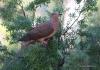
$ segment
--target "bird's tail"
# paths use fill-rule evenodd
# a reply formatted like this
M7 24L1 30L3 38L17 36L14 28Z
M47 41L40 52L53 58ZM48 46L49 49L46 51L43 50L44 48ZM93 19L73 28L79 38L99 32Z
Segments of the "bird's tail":
M19 41L30 41L30 37L28 35L24 35L23 37L18 40Z
M25 41L25 39L23 37L18 40L19 41Z
M21 50L24 46L25 49L25 47L29 47L30 45L35 43L35 41L31 40L32 41L27 41L21 42Z

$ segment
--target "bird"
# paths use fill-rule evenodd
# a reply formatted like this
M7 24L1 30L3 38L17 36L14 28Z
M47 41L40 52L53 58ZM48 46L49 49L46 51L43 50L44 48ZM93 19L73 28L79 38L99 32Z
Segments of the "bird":
M52 37L53 37L55 33L56 33L58 28L59 28L59 22L60 24L59 20L59 16L62 14L56 13L52 13L50 17L50 20L44 23L40 24L35 27L34 27L30 30L18 40L21 41L21 46L24 47L25 47L33 43L38 42L43 43L41 44L47 45L48 44L48 40Z

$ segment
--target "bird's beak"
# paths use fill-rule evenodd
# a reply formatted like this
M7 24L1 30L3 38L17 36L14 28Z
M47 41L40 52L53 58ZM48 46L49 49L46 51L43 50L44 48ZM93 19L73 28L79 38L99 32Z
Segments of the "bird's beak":
M59 15L62 15L60 12Z

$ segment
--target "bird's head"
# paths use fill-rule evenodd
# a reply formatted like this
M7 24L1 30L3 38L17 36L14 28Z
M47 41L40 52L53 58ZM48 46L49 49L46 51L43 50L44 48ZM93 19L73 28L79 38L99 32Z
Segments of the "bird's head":
M50 22L51 22L52 27L56 30L58 27L60 22L59 21L60 19L59 18L61 14L57 13L52 13Z
M59 22L59 18L62 14L55 12L56 13L52 13L51 16L51 20L53 23L58 22Z
M62 14L55 12L57 13L52 13L51 16L54 17L58 17L62 15Z

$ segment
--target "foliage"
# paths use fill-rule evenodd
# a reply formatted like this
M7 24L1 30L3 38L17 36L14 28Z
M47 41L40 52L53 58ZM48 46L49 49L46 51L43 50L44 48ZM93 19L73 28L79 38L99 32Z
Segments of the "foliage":
M58 51L57 43L59 43L55 40L53 40L49 42L49 44L48 48L45 48L43 45L41 48L41 45L37 44L33 46L32 44L30 47L22 49L22 51L21 49L19 53L18 53L13 57L11 58L10 56L7 60L6 58L5 67L4 65L3 70L10 69L8 70L13 70L11 69L16 70L16 69L19 70L23 70L21 69L28 70L35 70L33 69L38 70L52 70L50 69L54 70L52 69L57 69L57 66L59 62L62 58L59 54ZM59 47L62 47L60 44Z
M98 7L97 9L96 3L97 5L97 0L86 0L85 6L84 7L82 11L85 10L86 11L90 11L88 12L93 11L97 11Z
M77 0L75 1L79 4L82 0Z
M46 4L50 3L50 0L33 0L35 1L31 2L27 8L27 10L34 10L39 6L41 6L41 4Z
M99 34L100 32L99 28L100 24L99 26L97 19L98 21L99 17L98 18L96 12L97 14L96 10L97 12L97 10L93 8L96 8L96 1L94 0L94 3L91 3L88 1L86 1L90 3L87 5L88 9L86 10L87 12L85 13L88 13L84 16L86 16L85 19L81 20L80 24L79 22L80 26L80 30L78 34L80 35L80 40L79 45L81 50L85 52L86 55L87 53L88 57L88 64L84 66L87 68L87 66L90 66L89 69L94 70L99 70L98 64L99 65L100 64L99 60L100 56L99 58L100 54L99 56L100 52L99 54L100 50L98 50L100 46L98 43L100 38ZM87 14L91 14L92 15L87 15ZM94 10L95 12L93 12ZM95 19L94 17L95 15ZM91 12L93 13L90 13Z
M76 34L78 35L72 35L72 38L70 35L67 39L65 35L64 37L64 41L62 38L63 28L61 24L59 29L57 33L49 41L48 47L47 48L42 45L38 43L37 43L26 48L23 48L16 53L14 52L10 52L10 55L7 49L5 50L7 51L0 51L0 56L2 63L1 65L3 66L2 70L67 70L89 70L87 69L95 70L99 70L100 62L99 63L100 53L100 32L99 17L95 17L94 19L94 16L97 16L95 12L96 10L97 12L97 1L95 0L86 0L86 2L84 6L80 12L81 13L84 15L84 19L83 19L79 21L77 20L80 27L80 28ZM7 29L10 33L9 39L11 40L11 43L15 43L25 32L31 28L35 21L35 23L45 22L48 18L46 17L32 18L35 20L31 20L30 17L35 17L35 14L34 16L37 7L41 6L43 4L47 4L51 1L49 0L35 0L31 2L30 3L27 7L23 7L22 2L21 0L7 0L5 4L5 8L0 12L2 17L3 17L4 22L2 25L6 26ZM56 12L64 13L63 7L59 0L59 3L58 1L54 1L56 6L54 7L53 11ZM33 14L31 15L27 15L26 12L30 13L29 11L33 12ZM76 0L77 3L80 4L82 0ZM21 10L19 9L18 8L19 5L21 8ZM69 17L77 17L73 15ZM63 23L63 20L59 22ZM20 11L23 10L24 12ZM91 67L88 67L89 66Z
M37 44L33 46L33 45L26 49L22 50L15 55L14 56L10 56L10 55L9 53L7 58L5 57L3 58L6 58L4 62L4 66L3 66L2 70L7 70L5 69L13 70L11 69L16 70L16 69L19 70L34 70L32 69L39 70L50 70L57 69L57 68L59 64L59 60L63 58L59 55L58 50L58 46L57 48L58 41L55 40L57 39L50 41L50 45L49 47L51 48L42 48L45 46L41 47L41 45ZM18 2L22 2L18 0L11 1L13 0L9 0L9 1L4 4L6 4L5 7L1 13L2 13L2 18L4 19L4 23L2 25L6 26L7 30L8 31L9 31L11 36L8 38L11 40L11 44L13 41L13 44L15 39L15 41L18 40L21 35L22 34L27 30L29 29L27 28L31 28L32 24L33 21L34 23L35 19L34 21L30 20L27 16L23 15L24 13L20 13L20 10L16 7L21 5L22 4ZM49 1L45 0L42 1L38 0L33 0L35 1L30 3L32 4L28 6L32 6L30 8L33 6L38 6L41 4L47 3L50 1L48 0ZM41 22L41 21L45 22L42 20L47 18L43 18L39 17L39 19L36 19L36 24L37 23ZM60 48L63 45L59 45L59 50ZM28 10L26 10L24 9L24 12ZM34 11L34 7L33 8ZM32 5L33 4L35 5ZM9 12L6 12L7 11Z

